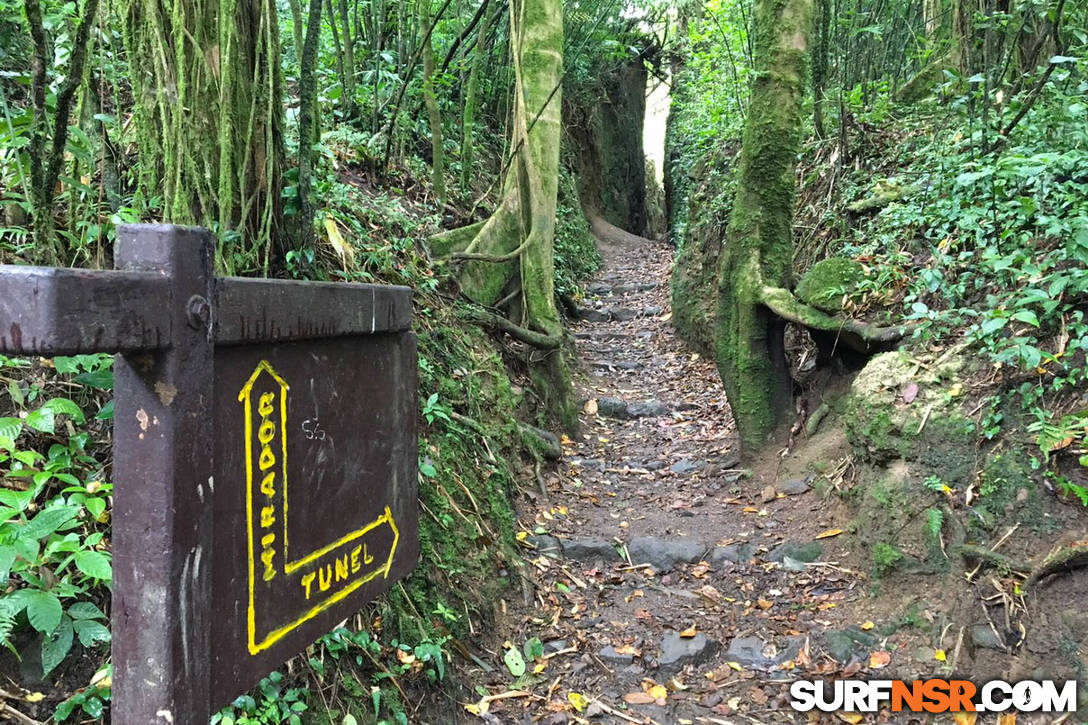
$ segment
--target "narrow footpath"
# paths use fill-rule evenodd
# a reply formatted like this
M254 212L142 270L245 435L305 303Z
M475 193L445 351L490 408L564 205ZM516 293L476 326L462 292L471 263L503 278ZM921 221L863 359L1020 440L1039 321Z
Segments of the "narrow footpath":
M805 715L789 710L786 684L803 674L857 673L877 635L835 620L838 606L862 596L857 575L838 565L832 507L806 477L778 479L778 469L742 470L734 427L713 362L692 353L674 336L670 322L668 282L672 248L628 235L605 247L606 266L588 286L585 319L573 326L585 373L577 383L584 404L580 439L564 441L564 457L557 474L545 475L546 492L520 511L519 525L534 589L530 606L511 602L501 631L508 633L506 648L527 652L526 675L513 681L505 670L492 673L489 692L506 683L506 696L480 702L483 719L500 723L563 723L589 720L600 723L806 723ZM824 652L824 631L843 626L835 659Z

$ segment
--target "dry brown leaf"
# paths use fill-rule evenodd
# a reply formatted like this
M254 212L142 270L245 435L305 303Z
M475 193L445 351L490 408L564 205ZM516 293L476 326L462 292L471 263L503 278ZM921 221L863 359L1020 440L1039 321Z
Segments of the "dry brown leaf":
M863 721L863 715L856 713L844 713L840 712L836 714L841 721L855 725Z
M1005 713L998 715L997 725L1016 725L1017 719L1016 713Z
M843 529L829 529L819 534L814 538L821 539L833 537L837 536L843 533Z
M589 415L597 415L598 411L598 404L597 399L589 399L584 405L584 411Z
M764 599L760 598L762 599L757 599L757 606L764 610L768 610L774 605L774 601Z
M869 665L871 669L878 669L883 668L889 665L891 661L891 653L886 651L876 651L871 653Z
M630 692L623 696L624 701L630 704L649 704L653 703L657 700L647 692Z
M681 631L678 635L682 638L691 638L695 637L697 633L697 629L694 624L689 627Z
M974 712L954 712L952 715L953 721L958 725L975 725L978 715Z

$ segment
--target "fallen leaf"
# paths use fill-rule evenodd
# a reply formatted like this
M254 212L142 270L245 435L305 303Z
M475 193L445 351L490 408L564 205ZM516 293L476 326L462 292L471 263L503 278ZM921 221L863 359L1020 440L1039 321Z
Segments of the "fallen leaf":
M697 627L693 624L688 628L683 630L678 634L682 638L691 638L695 637L697 633Z
M903 390L902 396L905 403L910 404L916 399L919 391L918 385L914 383L908 383Z
M511 674L515 677L520 677L525 674L526 668L526 664L519 649L511 644L503 656L503 660Z
M42 701L45 697L44 693L38 692L32 692L34 693L29 693L25 696L25 700L28 702L34 703ZM107 688L110 685L106 685Z
M843 529L829 529L819 534L814 538L821 539L833 537L837 536L843 533Z
M960 711L952 714L953 721L958 725L975 725L977 718L977 713L973 712L964 712Z
M584 411L589 415L597 415L598 411L598 403L596 399L589 399L584 406Z
M876 625L871 621L867 621L861 625L861 629L865 631L872 630Z
M667 689L663 686L659 684L654 684L645 688L646 693L654 699L658 704L663 704L668 695Z
M935 651L935 659L942 662L946 661L947 657L945 652L942 648Z
M577 712L581 712L586 708L589 703L588 699L582 694L573 691L568 694L568 700Z
M757 606L762 609L767 610L771 608L774 604L774 602L769 600L763 599L757 599Z
M624 695L623 700L630 704L649 704L655 702L656 699L647 692L631 692Z
M856 713L844 713L840 712L836 714L841 721L855 725L863 721L863 715Z
M891 653L886 651L876 651L871 653L869 666L874 669L878 669L886 667L891 661Z
M729 667L737 671L743 671L743 667L738 663L732 661L727 663Z
M998 715L997 725L1016 725L1017 718L1016 713L1006 713Z

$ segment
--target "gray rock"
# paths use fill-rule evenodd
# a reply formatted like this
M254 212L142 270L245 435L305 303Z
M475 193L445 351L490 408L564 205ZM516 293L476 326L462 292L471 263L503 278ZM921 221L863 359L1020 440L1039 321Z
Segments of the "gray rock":
M666 404L656 400L645 401L632 403L627 406L627 410L628 416L632 418L655 417L666 415L670 412L670 407Z
M665 461L657 460L655 461L650 461L645 464L644 468L649 471L656 471L664 469L667 465Z
M597 560L614 561L621 559L611 543L598 539L585 538L579 539L561 540L561 545L564 555L569 558L581 561L593 561Z
M667 632L664 637L661 644L661 653L658 659L658 669L663 672L670 673L678 671L688 664L698 665L705 662L718 652L721 643L710 639L700 632L690 638L681 638L677 632Z
M619 653L610 645L604 647L597 652L597 657L607 663L615 665L627 665L633 663L633 655L629 654L623 654Z
M624 322L632 320L637 316L637 310L626 308L611 308L609 311L613 320Z
M687 459L682 459L672 465L670 469L674 474L683 475L689 474L701 468L706 464L702 461L695 461Z
M619 398L607 397L597 399L598 413L601 417L624 418L628 417L628 404Z
M663 310L662 306L655 305L651 305L643 308L641 312L643 316L656 316L661 314Z
M786 647L780 651L774 645L769 646L757 637L736 637L731 641L725 657L729 661L733 661L748 669L767 671L778 669L781 664L796 657L801 647L801 637L788 638Z
M597 459L588 459L574 458L570 462L574 465L587 470L601 471L603 472L607 466L604 461Z
M716 547L711 551L708 561L713 567L718 568L725 562L737 563L747 563L754 558L755 548L753 544L746 542Z
M547 640L543 644L543 650L545 654L551 654L566 649L570 646L568 641L564 639Z
M818 560L823 553L823 546L818 542L792 542L788 541L781 544L769 552L767 556L767 561L781 562L787 557L799 562L810 563Z
M876 643L877 639L874 635L869 634L855 627L842 630L830 630L824 633L824 641L829 654L837 661L842 664L848 664L855 656L866 653Z
M1001 640L988 623L979 623L971 626L969 630L972 642L978 647L1002 651L1006 650L1005 642Z
M700 560L707 548L701 543L689 540L668 540L651 537L636 537L629 542L627 546L629 556L635 564L650 564L656 572L662 572L670 570L680 563L694 563Z
M579 315L582 320L590 322L606 322L611 321L612 317L608 310L594 309L584 309L579 311Z
M608 295L612 293L612 287L610 284L598 283L594 283L586 286L586 291L591 294L600 295Z
M555 557L562 555L562 547L558 539L552 536L546 535L532 535L527 538L527 542L540 552Z
M791 479L778 486L779 491L788 495L799 495L809 491L811 487L808 480L804 479Z
M627 371L640 369L644 367L642 363L630 361L595 360L591 362L592 367L605 370L614 369Z

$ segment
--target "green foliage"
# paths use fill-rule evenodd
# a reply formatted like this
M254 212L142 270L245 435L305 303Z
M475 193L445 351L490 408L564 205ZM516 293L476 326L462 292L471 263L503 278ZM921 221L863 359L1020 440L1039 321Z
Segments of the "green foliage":
M111 665L105 665L92 679L90 686L79 690L71 697L59 704L54 714L55 723L62 723L67 721L74 715L81 722L84 716L96 719L102 716L107 703L111 700L112 690L112 669Z
M938 549L940 545L940 536L944 520L943 512L939 509L933 508L926 509L926 513L925 530L931 549Z
M578 296L581 290L580 283L599 268L602 260L582 210L577 178L566 167L561 166L554 247L555 285L556 293L560 296Z
M902 551L894 545L884 542L878 542L873 546L872 553L872 559L875 571L878 576L883 576L891 573L904 558Z
M239 696L232 704L212 716L209 725L267 725L273 723L282 723L288 725L302 725L302 716L309 708L307 701L309 693L303 688L286 686L285 675L278 671L274 671L267 677L261 680L254 693Z
M12 378L6 393L20 415L0 418L0 471L6 480L0 491L0 586L7 585L7 593L0 596L0 641L15 653L12 636L16 630L29 628L40 633L43 676L49 674L64 660L77 640L86 649L110 643L105 615L96 603L107 599L113 570L106 540L112 485L103 479L103 465L92 453L96 421L104 409L99 392L112 388L111 357L100 354L54 360L56 372L64 375L75 389L87 390L80 403L68 397L46 397L54 385L50 374L43 370L40 382ZM32 369L22 360L3 358L3 366L27 372ZM100 414L89 418L88 407Z

